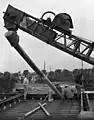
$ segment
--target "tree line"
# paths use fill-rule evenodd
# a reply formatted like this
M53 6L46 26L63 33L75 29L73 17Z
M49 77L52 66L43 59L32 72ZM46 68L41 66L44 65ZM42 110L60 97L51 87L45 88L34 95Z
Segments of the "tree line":
M51 80L49 81L56 82L71 82L71 83L75 81L76 76L80 74L81 73L83 73L84 78L85 82L89 85L90 84L92 84L93 87L94 84L93 83L94 79L93 81L94 77L94 68L90 69L75 69L71 71L66 69L62 70L63 69L56 69L55 71L51 71L47 72L46 70L42 70L42 72ZM34 72L30 72L29 70L24 70L22 73L19 71L15 73L11 73L7 71L3 73L0 72L0 92L8 92L13 91L11 90L15 87L15 83L19 83L18 82L22 83L24 79L24 78L28 73L28 78L30 82L32 78L32 76L36 75L34 76L36 76L36 80L35 83L43 83L43 82L39 76Z

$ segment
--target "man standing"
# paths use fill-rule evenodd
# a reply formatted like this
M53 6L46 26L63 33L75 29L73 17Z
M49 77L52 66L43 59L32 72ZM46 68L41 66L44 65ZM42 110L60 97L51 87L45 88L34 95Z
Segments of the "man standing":
M27 96L28 90L29 80L28 79L28 75L26 75L23 82L24 86L24 99L25 101Z
M79 97L81 93L81 86L83 86L82 83L82 73L79 73L75 78L76 87L77 91L77 98L79 101Z

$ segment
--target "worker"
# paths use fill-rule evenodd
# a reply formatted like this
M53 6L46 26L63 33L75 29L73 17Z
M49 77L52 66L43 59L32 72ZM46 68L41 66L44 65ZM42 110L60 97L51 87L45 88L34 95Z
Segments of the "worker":
M26 100L28 91L29 80L28 79L28 75L26 75L23 82L24 86L24 100Z
M69 100L73 99L74 95L74 93L70 86L65 86L64 91L64 95L65 99Z
M82 73L78 73L80 74L76 75L75 80L77 92L77 98L79 101L79 99L81 92L82 80Z
M72 87L71 85L71 90L73 93L74 94L73 99L76 100L77 100L77 96L78 92L76 86L77 85L73 85Z

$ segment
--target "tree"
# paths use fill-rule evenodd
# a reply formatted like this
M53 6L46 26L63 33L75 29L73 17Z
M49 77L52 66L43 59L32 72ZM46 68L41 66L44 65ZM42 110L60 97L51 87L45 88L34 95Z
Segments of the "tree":
M6 80L9 80L10 78L10 72L6 71L8 72L4 72L4 76Z
M78 69L75 69L71 72L75 75L78 73Z
M30 73L29 72L28 70L24 70L23 73L24 76L27 77L25 76Z
M3 92L3 88L2 83L4 79L4 75L2 74L0 74L0 92Z
M55 79L58 80L59 80L59 77L62 70L60 69L56 69L55 72Z
M62 70L61 69L57 69L56 68L55 73L60 74Z
M71 75L71 72L69 70L65 69L62 71L62 76L67 77Z
M48 76L50 76L54 77L55 73L54 71L50 71L48 74Z
M12 87L13 89L15 84L16 80L15 82L15 77L13 76L14 75L9 72L4 72L4 73L0 81L0 88L1 92L8 92L12 91Z

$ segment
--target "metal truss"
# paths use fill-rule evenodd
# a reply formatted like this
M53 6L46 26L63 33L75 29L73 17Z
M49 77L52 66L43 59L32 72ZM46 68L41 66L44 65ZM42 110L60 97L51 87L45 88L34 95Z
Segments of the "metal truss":
M9 5L4 15L3 19L4 17L5 28L9 30L12 30L17 31L19 29L24 30L22 31L26 32L42 41L56 48L69 54L86 62L90 64L94 65L94 58L93 53L94 43L90 41L77 36L70 34L66 34L68 33L64 30L63 29L59 31L59 29L54 29L50 26L49 26L41 19L36 18L26 13L15 8L10 5Z

